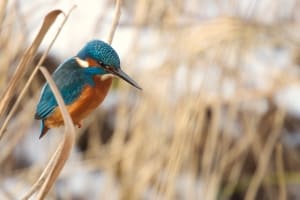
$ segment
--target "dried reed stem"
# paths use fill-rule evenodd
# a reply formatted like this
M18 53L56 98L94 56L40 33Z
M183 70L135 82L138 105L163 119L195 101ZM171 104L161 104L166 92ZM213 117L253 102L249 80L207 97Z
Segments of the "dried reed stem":
M121 8L122 0L116 0L116 8L113 22L109 35L108 39L108 43L111 44L113 39L114 35L115 32L120 19L121 13Z
M280 144L279 143L276 147L276 167L278 171L278 175L279 191L279 200L286 200L287 198L286 183L284 169L283 162L284 164L283 158L282 145Z
M63 99L61 96L59 91L55 83L46 68L42 67L40 67L41 72L42 72L46 79L57 101L64 120L65 128L64 140L62 142L60 146L61 146L61 152L60 150L57 156L57 159L52 160L55 162L53 169L49 173L38 194L38 199L44 199L47 194L51 188L57 178L65 163L68 158L73 146L75 142L75 128L69 112L68 112ZM53 155L56 157L56 154Z
M273 125L273 131L271 132L267 141L258 158L258 166L256 171L255 172L254 176L251 181L249 187L245 196L245 200L252 200L256 198L258 187L259 189L260 184L264 177L266 171L274 148L279 135L280 135L283 121L284 117L284 112L281 110L275 114L275 117Z
M8 0L2 0L0 3L0 26L1 26L5 17L5 10L7 6Z
M28 200L42 185L45 181L47 177L47 176L54 167L54 165L58 157L59 152L61 152L62 146L63 145L59 145L55 152L49 161L47 165L43 171L40 177L39 178L30 189L22 198L22 200Z

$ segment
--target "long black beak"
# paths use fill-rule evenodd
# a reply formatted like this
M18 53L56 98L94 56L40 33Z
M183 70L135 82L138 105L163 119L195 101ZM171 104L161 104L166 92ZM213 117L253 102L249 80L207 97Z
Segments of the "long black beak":
M115 69L111 71L111 73L117 76L127 82L131 85L138 89L142 90L142 88L131 78L123 71L119 68L115 68Z

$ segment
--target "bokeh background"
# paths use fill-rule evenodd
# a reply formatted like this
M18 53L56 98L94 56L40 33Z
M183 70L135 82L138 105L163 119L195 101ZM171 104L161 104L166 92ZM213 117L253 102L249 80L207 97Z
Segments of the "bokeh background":
M81 129L76 129L76 144L68 161L47 199L74 199L78 200L109 199L179 199L233 199L300 199L300 82L299 78L300 56L300 0L233 0L229 1L211 0L177 0L171 1L149 0L123 0L122 15L112 45L120 55L122 68L144 88L140 92L122 81L115 80L113 87L103 104L85 121ZM65 59L74 55L88 41L95 38L107 40L114 14L115 2L111 0L98 1L42 0L1 0L0 5L0 93L4 91L21 57L36 35L44 17L51 9L61 9L67 12L73 5L78 4L55 43L43 65L52 71ZM62 139L63 128L52 129L43 139L39 140L39 122L33 119L35 108L44 79L40 73L31 85L16 113L10 121L7 131L0 141L0 199L20 199L37 179ZM59 21L49 31L25 78L21 80L10 105L12 106L40 57L48 46L58 28Z

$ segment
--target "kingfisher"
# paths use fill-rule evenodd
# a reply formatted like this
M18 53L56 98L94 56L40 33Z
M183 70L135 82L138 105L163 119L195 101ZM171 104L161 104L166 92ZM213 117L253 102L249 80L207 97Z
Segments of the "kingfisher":
M92 40L87 43L78 53L77 55L66 60L53 72L52 77L56 84L60 92L72 119L74 124L80 128L82 125L82 120L101 104L108 92L111 86L113 77L118 77L124 80L136 88L141 90L141 87L121 69L119 56L115 50L108 44L100 40ZM40 135L39 138L42 138L50 128L58 127L64 124L63 118L54 95L51 90L49 84L46 82L41 91L41 94L36 109L34 118L41 121Z

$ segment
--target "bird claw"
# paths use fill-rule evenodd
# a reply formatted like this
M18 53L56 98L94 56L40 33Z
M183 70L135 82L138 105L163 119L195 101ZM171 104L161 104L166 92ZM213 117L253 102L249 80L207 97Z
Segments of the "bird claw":
M77 122L75 125L79 128L83 127L82 126L82 123L81 122Z

